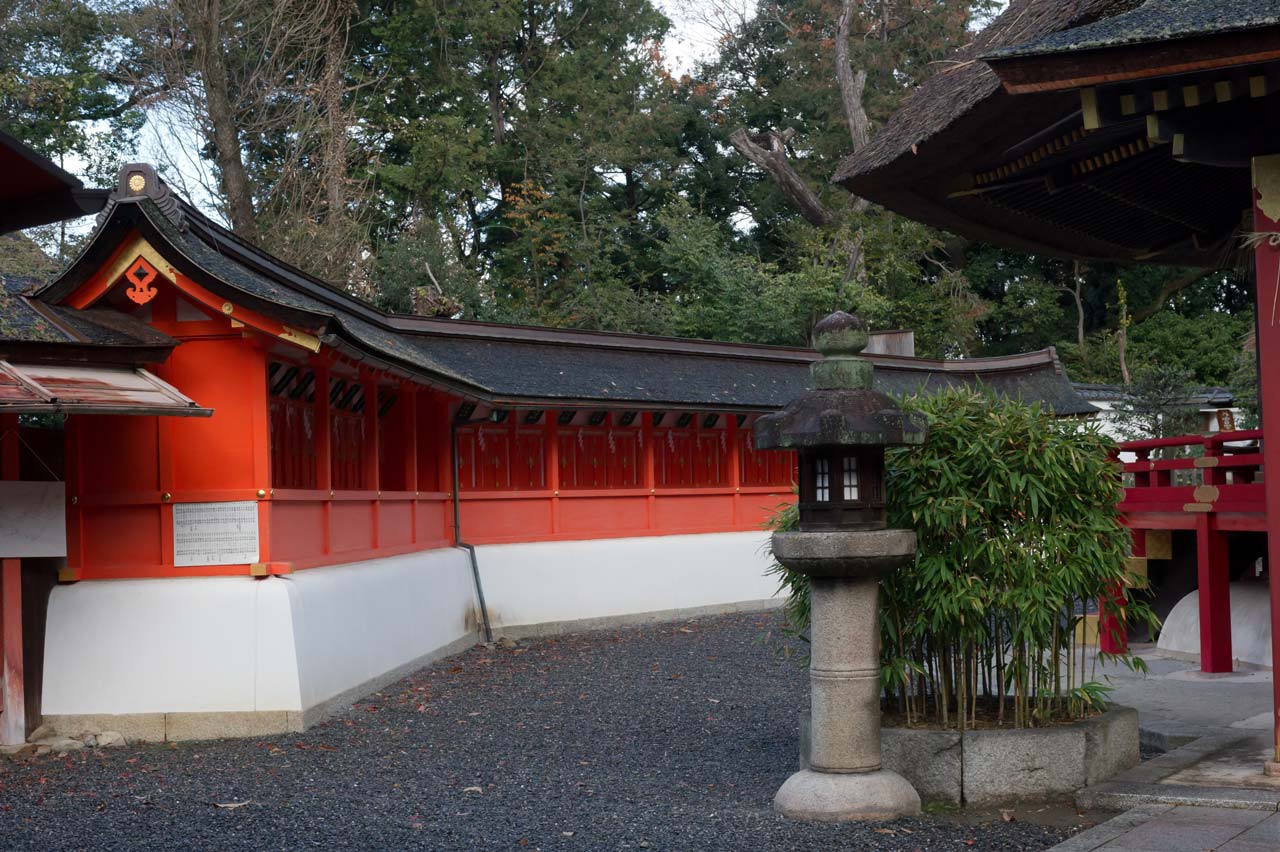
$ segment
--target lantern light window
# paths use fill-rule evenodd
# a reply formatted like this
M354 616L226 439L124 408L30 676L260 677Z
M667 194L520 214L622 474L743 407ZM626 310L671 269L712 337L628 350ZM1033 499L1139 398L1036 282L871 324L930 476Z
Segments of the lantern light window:
M524 422L529 425L533 425L538 423L541 420L543 412L540 410L532 410L525 413Z
M619 419L619 425L626 427L632 425L636 419L637 413L636 411L627 411L622 413Z
M852 456L845 456L843 459L843 499L846 501L856 501L859 499L858 488L858 482L857 459Z
M607 413L604 411L596 411L591 414L589 418L589 424L592 426L600 426L604 421Z
M819 502L826 502L830 500L830 483L829 464L828 459L824 458L815 459L815 500Z
M676 424L678 428L687 428L693 419L693 414L689 412L685 412L678 417Z
M562 426L567 426L572 422L577 412L570 410L561 411L557 419L558 424Z
M464 422L470 419L476 408L476 404L472 402L461 402L456 413L456 420L460 422Z

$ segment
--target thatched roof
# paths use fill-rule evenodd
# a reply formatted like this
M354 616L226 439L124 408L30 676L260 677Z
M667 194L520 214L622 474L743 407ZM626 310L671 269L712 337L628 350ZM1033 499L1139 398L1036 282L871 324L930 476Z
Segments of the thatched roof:
M1000 81L988 65L978 58L1003 48L1029 43L1063 30L1127 11L1141 4L1141 0L1014 0L1003 13L977 35L972 42L960 48L914 93L864 148L842 161L834 178L835 182L845 184L888 165L950 127L985 102L1002 95Z
M1109 81L1182 75L1161 85L1205 89L1209 105L1198 113L1196 141L1252 143L1252 136L1269 137L1280 94L1247 98L1214 97L1215 73L1240 75L1241 56L1273 57L1280 66L1280 27L1239 28L1239 21L1265 22L1280 14L1280 0L1230 4L1227 0L1013 0L1008 9L913 94L870 144L843 161L834 179L853 193L910 218L972 239L1037 253L1070 257L1214 267L1226 262L1250 198L1246 152L1200 148L1194 156L1167 138L1151 138L1142 109L1086 126L1077 76L1089 73ZM1122 67L1110 57L1124 51L1130 60ZM1033 46L1048 53L1008 56ZM1115 40L1117 47L1083 47L1104 40ZM1136 100L1148 89L1125 89ZM1042 84L1037 75L1056 79Z
M1039 56L1070 51L1089 50L1215 35L1280 24L1280 0L1148 0L1139 8L1085 25L1054 33L1036 40L994 50L990 57Z

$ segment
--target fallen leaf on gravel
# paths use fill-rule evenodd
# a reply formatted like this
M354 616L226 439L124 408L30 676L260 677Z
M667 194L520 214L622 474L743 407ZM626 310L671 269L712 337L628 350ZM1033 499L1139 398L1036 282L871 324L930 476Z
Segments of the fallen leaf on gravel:
M716 704L720 703L719 699L710 698L706 699L711 703Z
M894 830L886 828L874 828L873 831L874 833L893 836L896 836L896 832Z
M563 835L561 836L569 837L574 836L575 832L573 831L564 831L560 833Z
M1015 821L1015 816L1014 811L1010 810L1000 810L1001 819L1005 822L1011 822Z
M695 632L691 629L686 627L678 628L678 632L687 633L691 633Z
M483 793L483 789L478 786L472 786L463 789L463 792Z
M239 802L214 803L214 807L222 809L234 809L243 807L251 803L251 800L247 800Z

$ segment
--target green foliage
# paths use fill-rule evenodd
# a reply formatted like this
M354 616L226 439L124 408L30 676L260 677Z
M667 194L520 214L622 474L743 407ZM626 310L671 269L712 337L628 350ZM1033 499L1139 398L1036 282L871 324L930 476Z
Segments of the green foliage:
M1214 309L1189 316L1169 309L1157 313L1131 330L1131 363L1139 370L1146 366L1155 367L1177 368L1188 374L1188 383L1206 385L1228 385L1239 363L1244 339L1254 326L1252 310L1232 315Z
M1195 392L1190 371L1179 367L1162 365L1147 368L1139 374L1130 389L1130 397L1116 404L1114 417L1118 426L1131 440L1179 436L1199 431L1199 406L1189 400Z
M914 567L893 573L882 581L881 632L882 683L888 697L909 715L963 728L971 722L979 693L995 697L1005 723L1031 727L1053 719L1087 714L1102 704L1107 688L1084 675L1084 650L1076 643L1076 628L1087 605L1115 587L1127 588L1128 533L1119 523L1114 508L1121 494L1120 474L1107 458L1115 445L1091 427L1059 420L1039 408L980 393L954 390L905 402L928 418L930 435L924 447L893 449L886 455L890 526L917 530L918 550ZM809 613L807 579L780 566L776 569L789 593L787 614L795 629L807 629ZM1145 601L1126 592L1128 622L1156 623ZM793 528L796 516L790 507L774 520L779 528ZM1119 661L1140 668L1141 661L1124 654Z

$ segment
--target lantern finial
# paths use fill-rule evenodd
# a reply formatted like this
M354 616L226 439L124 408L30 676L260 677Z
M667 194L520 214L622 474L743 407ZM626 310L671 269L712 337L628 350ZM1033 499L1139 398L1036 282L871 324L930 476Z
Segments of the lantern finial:
M859 356L869 342L868 325L858 317L838 310L817 323L813 330L813 346L824 357L810 366L813 385L816 389L869 389L872 385L872 364Z

